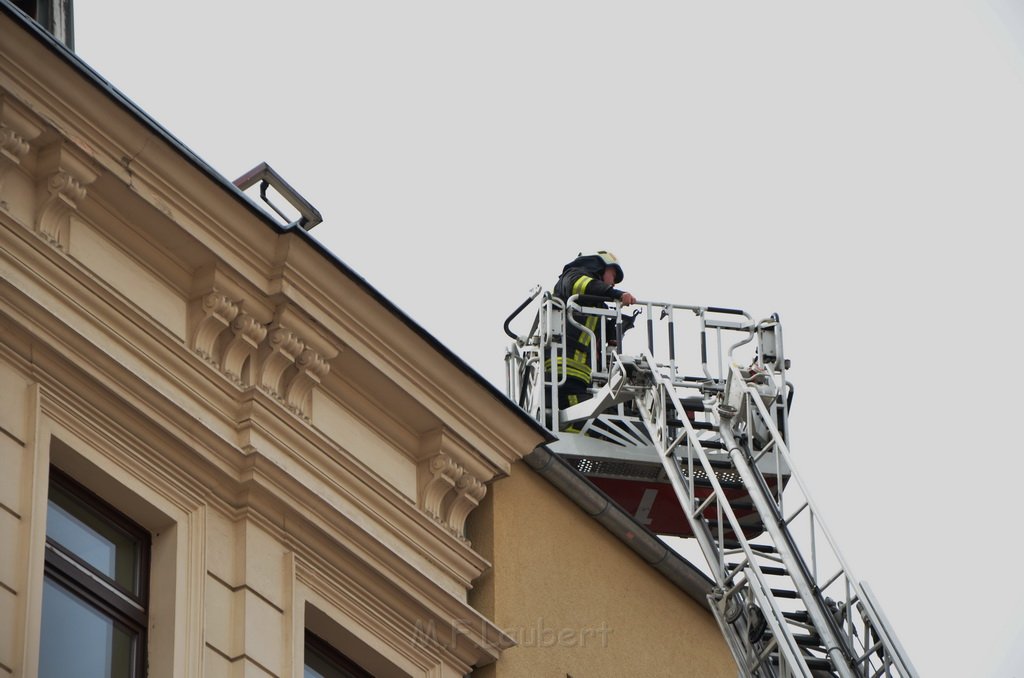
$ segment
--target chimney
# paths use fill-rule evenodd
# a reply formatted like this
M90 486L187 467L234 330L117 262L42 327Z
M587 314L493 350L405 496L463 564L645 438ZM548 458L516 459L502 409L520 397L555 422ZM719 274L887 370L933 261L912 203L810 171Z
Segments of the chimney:
M12 0L13 5L33 19L70 49L74 49L73 0Z

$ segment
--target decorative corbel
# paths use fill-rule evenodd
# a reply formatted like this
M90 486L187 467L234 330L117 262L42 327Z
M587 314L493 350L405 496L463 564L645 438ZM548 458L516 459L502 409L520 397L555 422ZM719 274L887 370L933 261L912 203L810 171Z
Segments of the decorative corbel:
M192 345L193 350L206 360L215 364L217 360L216 350L218 339L224 330L229 327L240 311L239 306L231 299L215 290L205 295L201 301L201 316L197 323L193 336Z
M59 249L66 250L68 246L70 217L87 195L86 187L97 179L97 174L90 169L87 160L76 152L65 142L57 142L40 152L38 168L37 209L35 224L38 234Z
M329 335L309 315L282 298L276 309L267 337L259 351L257 383L261 389L280 401L286 408L308 421L312 418L312 392L330 372L330 361L339 354L336 338Z
M441 453L426 461L427 479L421 491L420 498L420 508L432 518L441 523L445 523L444 513L446 497L451 493L463 472L460 466L446 454Z
M446 453L440 452L421 463L421 487L419 497L419 506L425 513L441 525L451 534L465 543L469 543L465 536L465 523L471 511L477 507L486 493L486 486L471 473L461 466Z
M231 323L232 338L224 348L221 369L239 385L247 385L246 364L251 359L269 331L256 318L242 312Z
M465 523L471 511L477 507L486 494L486 486L467 471L463 471L456 484L456 495L451 505L447 519L448 526L454 536L467 543L469 542L465 537Z
M277 399L283 399L283 395L286 391L288 368L292 367L305 348L304 342L291 330L279 324L275 324L270 329L264 346L258 385Z
M304 417L309 410L307 399L313 387L321 383L322 379L329 373L330 366L319 354L309 348L305 348L295 361L296 373L288 383L284 398L287 405L294 411Z
M7 174L15 167L20 165L22 160L30 150L32 141L42 133L42 127L32 122L26 114L7 97L0 95L0 191L2 191ZM5 203L0 200L0 207L4 207Z

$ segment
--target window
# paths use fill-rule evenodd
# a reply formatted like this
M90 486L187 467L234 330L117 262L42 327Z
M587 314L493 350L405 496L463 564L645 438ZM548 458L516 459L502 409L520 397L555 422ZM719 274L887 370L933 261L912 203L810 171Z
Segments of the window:
M60 472L51 468L46 527L46 546L39 670L39 678L58 678L72 675L83 678L140 678L145 675L145 634L147 622L149 535L145 530Z
M339 652L322 639L306 630L305 645L304 678L373 678L371 674L363 669L350 659Z

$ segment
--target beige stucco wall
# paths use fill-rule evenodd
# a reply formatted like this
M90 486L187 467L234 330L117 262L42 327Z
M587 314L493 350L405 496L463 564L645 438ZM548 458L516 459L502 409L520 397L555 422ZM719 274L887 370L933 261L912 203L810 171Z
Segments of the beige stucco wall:
M258 460L241 476L214 467L203 448L183 445L129 404L108 398L99 384L84 381L64 382L56 352L6 325L0 325L0 548L0 676L34 678L38 662L48 475L51 466L60 468L147 529L153 538L150 578L148 676L301 676L304 629L312 630L379 676L462 677L481 657L481 644L503 643L487 621L424 574L413 553L398 544L381 543L367 532L366 518L343 503L344 491L321 485L318 501L301 484L314 482L304 473L281 474L270 468L261 483L250 476L263 474ZM451 620L469 618L479 633L450 638ZM426 640L419 630L426 622L441 632Z
M734 677L737 670L712 615L652 568L525 464L516 464L510 477L496 482L483 505L471 518L469 534L476 547L495 564L476 584L469 601L518 642L518 647L507 650L496 664L473 673L481 678L525 678L529 677L618 678L625 676L655 676Z
M274 228L224 181L211 176L179 149L4 11L0 15L0 677L34 678L38 662L48 483L51 465L67 473L148 530L153 538L147 662L149 676L301 676L304 630L310 629L378 675L457 678L498 656L511 641L466 602L468 587L490 564L464 539L463 524L492 482L544 436L303 234Z

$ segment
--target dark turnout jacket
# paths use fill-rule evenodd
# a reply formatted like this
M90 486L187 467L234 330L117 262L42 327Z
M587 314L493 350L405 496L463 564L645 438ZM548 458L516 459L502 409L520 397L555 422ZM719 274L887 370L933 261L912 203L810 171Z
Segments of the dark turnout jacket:
M608 301L619 300L624 292L602 281L602 273L605 267L605 261L598 255L584 255L577 258L565 266L553 290L555 296L565 301L574 295L580 295L576 301L579 306L601 307ZM590 346L592 336L588 333L583 332L571 323L566 322L566 338L565 369L567 376L589 386L592 373ZM576 314L574 318L600 337L599 328L600 316ZM614 331L614 322L609 321L608 326L610 331ZM559 356L557 360L560 372L563 358Z
M554 288L554 294L565 302L573 295L583 295L577 302L582 306L600 306L604 300L616 300L622 297L623 292L604 282L601 278L605 265L604 259L597 255L587 255L578 257L564 267L560 277Z

